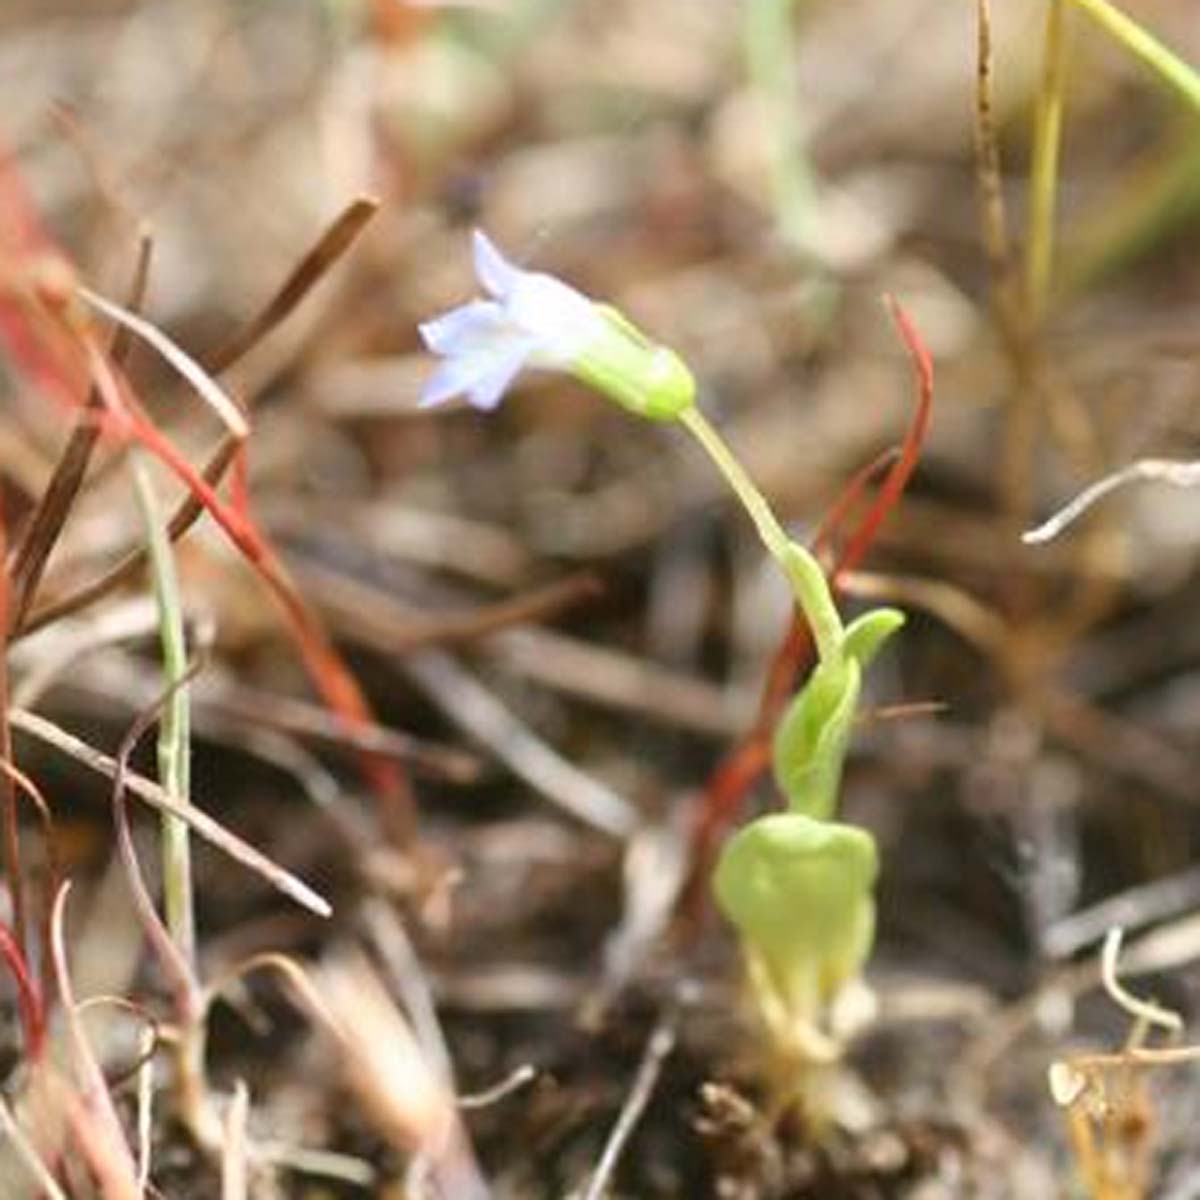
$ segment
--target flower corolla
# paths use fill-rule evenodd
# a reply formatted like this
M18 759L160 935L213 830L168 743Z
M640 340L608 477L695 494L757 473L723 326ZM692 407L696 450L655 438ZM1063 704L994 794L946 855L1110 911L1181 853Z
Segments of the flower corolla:
M475 275L488 298L473 300L418 326L427 348L444 359L426 383L419 403L428 408L464 394L472 406L485 411L496 407L520 371L529 367L561 371L579 378L638 415L659 420L672 420L695 401L695 383L687 367L673 351L650 341L613 307L597 303L552 275L520 269L508 260L482 231L475 230L473 241Z

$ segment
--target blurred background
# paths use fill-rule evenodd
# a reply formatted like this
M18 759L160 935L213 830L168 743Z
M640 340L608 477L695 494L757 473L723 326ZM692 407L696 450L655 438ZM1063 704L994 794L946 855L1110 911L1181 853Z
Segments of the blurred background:
M981 222L976 150L976 6L933 0L148 0L7 0L0 11L0 133L50 233L92 288L125 295L144 233L154 242L144 313L201 360L259 312L330 222L360 195L380 206L347 254L224 378L251 410L250 485L256 514L360 678L381 724L472 758L473 780L413 771L422 855L387 840L387 820L355 781L352 761L256 718L312 696L293 647L254 577L203 522L180 549L188 614L215 627L209 701L198 701L197 791L242 833L342 899L328 928L280 914L261 885L206 859L198 904L212 963L268 947L315 955L358 936L362 904L381 902L408 914L468 1092L530 1061L554 1081L470 1118L483 1162L504 1195L562 1194L598 1149L670 980L693 976L702 993L627 1167L628 1195L1052 1196L1069 1168L1044 1066L1078 1039L1117 1045L1125 1028L1095 988L1094 955L1109 923L1158 933L1128 964L1187 1016L1195 996L1200 685L1196 495L1157 484L1122 491L1046 547L1018 537L1104 473L1143 457L1189 459L1200 434L1200 121L1143 66L1073 8L1052 285L1015 345ZM859 1064L903 1161L857 1149L834 1173L775 1185L700 1084L744 1077L732 951L713 921L671 951L661 945L714 767L751 725L766 672L788 625L787 593L707 463L671 429L640 423L559 376L526 374L496 415L416 406L430 368L415 325L474 295L469 233L480 227L516 260L613 302L692 365L709 412L796 535L809 538L857 471L902 437L914 410L913 372L882 297L901 301L936 361L934 420L915 479L845 592L906 607L910 628L880 665L846 784L847 816L880 838L880 1019ZM1028 173L1047 3L1007 0L992 16L994 118L1013 255L1029 223ZM110 745L157 688L152 638L90 651L39 695L48 713ZM67 596L141 538L126 476L99 465L54 554L41 597ZM31 512L66 437L62 414L0 378L9 398L0 447L12 522ZM388 1163L386 1138L302 1087L285 1055L264 1099L333 1145ZM1165 1197L1197 1171L1195 1089L1173 1074L1153 1107L1155 1171ZM215 438L211 420L140 350L129 371L159 420L199 463ZM1195 0L1129 0L1126 7L1187 61L1200 60ZM71 860L102 878L110 837L62 782ZM219 1065L259 1054L239 1026L215 1035ZM775 802L763 783L743 797L748 813Z

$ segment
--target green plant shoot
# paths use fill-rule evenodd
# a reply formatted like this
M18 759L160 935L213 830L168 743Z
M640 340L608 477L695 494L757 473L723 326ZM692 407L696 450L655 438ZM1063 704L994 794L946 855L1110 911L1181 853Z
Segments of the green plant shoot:
M593 301L556 278L516 267L479 231L474 238L475 269L488 300L474 300L419 327L428 348L445 359L426 383L421 404L436 405L462 394L479 410L494 409L522 368L533 367L568 372L636 415L656 421L678 421L708 454L749 514L767 551L775 558L812 630L820 662L781 720L774 742L774 769L788 810L754 819L724 845L713 880L717 903L740 935L751 985L768 1030L792 1061L834 1057L837 1044L821 1031L827 1011L841 989L860 973L874 939L877 850L869 832L835 821L843 765L858 707L863 670L904 620L894 609L876 609L843 626L822 568L807 549L790 538L734 454L695 403L696 384L681 357L650 340L616 308Z
M724 845L713 878L718 905L741 935L751 983L769 1033L790 1057L804 1061L835 1057L837 1044L822 1031L823 1019L840 991L859 975L872 947L875 921L873 890L878 867L874 839L864 830L834 821L842 770L860 694L862 670L905 619L897 610L881 608L863 615L846 628L837 654L821 661L778 723L773 745L774 778L787 800L787 812L757 817Z

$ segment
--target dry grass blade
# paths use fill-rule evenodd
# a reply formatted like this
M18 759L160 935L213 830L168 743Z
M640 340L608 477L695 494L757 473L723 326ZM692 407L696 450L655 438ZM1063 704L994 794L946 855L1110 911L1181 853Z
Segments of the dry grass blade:
M222 1200L247 1200L249 1176L247 1156L247 1121L249 1109L249 1090L244 1080L238 1078L226 1115L224 1125L224 1150L222 1162Z
M311 975L297 962L282 954L265 953L241 963L209 986L209 1003L237 981L253 972L270 971L282 977L298 1006L319 1030L332 1038L341 1055L340 1064L346 1083L362 1103L371 1122L389 1142L427 1164L441 1195L459 1200L487 1200L491 1193L479 1173L447 1080L427 1062L408 1024L372 967L359 954L333 962Z
M666 1060L674 1049L676 1038L675 1025L665 1018L655 1028L648 1042L632 1086L606 1144L600 1160L583 1195L583 1200L602 1200L607 1192L623 1151L651 1099Z
M405 764L416 774L461 785L472 783L479 778L481 767L478 758L464 750L431 742L374 723L352 724L338 714L308 702L265 690L241 686L227 680L203 683L197 688L195 703L198 710L211 709L218 713L256 726L335 747L389 756Z
M3 865L12 907L12 925L16 955L19 960L28 961L28 932L24 872L20 850L20 831L14 780L6 772L0 784L0 837ZM7 556L7 529L4 510L0 505L0 755L7 764L14 761L10 723L9 647L7 633L9 627L12 599L11 578L5 563Z
M84 286L79 286L76 290L78 296L89 305L130 331L152 347L192 388L201 399L205 401L226 427L230 435L240 440L248 436L249 427L240 405L222 389L212 376L201 365L151 322Z
M403 1015L393 1002L381 980L365 959L356 956L325 964L313 979L339 1045L346 1082L379 1132L398 1148L417 1155L416 1167L429 1176L438 1195L464 1200L486 1200L491 1194L476 1165L449 1083L427 1060Z
M1022 315L1019 267L1013 254L1004 196L999 141L994 112L992 34L990 0L977 0L978 41L977 51L974 135L976 177L981 219L982 239L990 270L994 312L1010 359L1023 367L1027 364L1030 347L1027 327Z
M320 567L305 565L298 570L306 592L345 636L361 644L371 645L383 653L399 653L425 646L470 643L513 627L551 619L569 609L590 601L603 594L603 586L593 572L582 572L511 597L462 612L430 614L402 606L391 594Z
M552 750L447 653L426 649L401 661L403 669L465 733L491 750L511 770L557 806L594 829L617 838L625 838L637 827L637 813L625 800Z
M141 1060L137 1073L137 1143L138 1179L141 1190L145 1194L150 1177L153 1144L154 1090L154 1053L157 1047L158 1031L149 1025L142 1033L139 1042L139 1049Z
M59 537L82 486L94 451L100 437L100 425L96 417L102 400L94 381L83 409L77 416L67 444L55 467L50 483L43 493L15 553L11 570L13 599L9 619L9 629L20 630L35 595L50 553ZM148 280L152 249L152 240L144 235L139 242L138 257L126 307L134 311L141 306ZM119 325L108 353L118 367L124 364L132 344L131 332L126 325Z
M503 1079L479 1092L459 1096L458 1105L461 1111L471 1111L489 1107L531 1084L539 1078L539 1069L532 1064L526 1063L517 1066Z
M51 918L51 946L56 980L72 1046L75 1069L80 1079L82 1105L76 1125L83 1152L98 1180L104 1200L140 1200L136 1166L133 1160L103 1074L83 1027L71 985L64 940L65 905L70 889L69 881L63 883L54 900Z
M1042 936L1042 945L1048 956L1064 960L1089 944L1102 940L1112 927L1139 928L1200 906L1200 867L1193 866L1177 873L1106 896L1093 905L1073 912L1047 927Z
M1129 484L1139 482L1163 482L1179 487L1192 487L1200 485L1200 462L1184 462L1156 459L1145 459L1133 463L1093 483L1040 525L1023 533L1021 540L1027 544L1041 544L1051 541L1082 516L1096 503L1111 493Z
M1001 655L1010 635L1010 627L1003 617L964 590L944 581L924 577L895 575L867 572L855 572L846 577L844 584L847 594L861 598L886 601L933 614L973 645L990 656Z
M1123 932L1118 926L1108 930L1101 953L1101 974L1103 985L1110 999L1136 1021L1148 1026L1157 1026L1171 1033L1180 1033L1183 1029L1183 1021L1180 1015L1155 1003L1133 995L1124 986L1119 978L1118 965Z
M256 344L289 316L312 288L350 247L378 209L379 201L373 197L361 196L354 199L328 227L295 267L275 294L255 317L231 339L207 358L207 367L214 373L223 372L244 356Z
M133 581L144 568L148 559L147 549L143 546L129 552L110 568L95 579L55 601L49 602L36 609L13 631L12 639L17 640L29 636L55 621L90 606L125 584ZM171 542L178 541L204 512L204 503L190 491L179 504L167 525L167 533ZM201 478L212 488L218 484L237 455L241 442L231 437L221 443L201 471Z
M545 629L537 627L505 631L489 639L483 648L502 668L557 691L625 711L655 723L687 729L723 739L743 728L750 711L750 697L742 692L709 684L704 680L664 668L641 657Z
M38 1187L40 1194L51 1200L70 1200L59 1184L52 1172L15 1118L5 1098L0 1094L0 1133L15 1149L19 1158Z
M426 1062L442 1079L448 1088L454 1088L454 1075L452 1062L438 1018L436 1004L416 951L401 922L391 907L378 900L370 900L363 907L363 921L381 959L387 966L388 975L404 1006Z
M186 823L194 833L260 876L277 890L317 916L330 917L332 910L328 902L310 887L193 805L184 804L147 778L131 772L126 775L127 790L156 810L174 815ZM118 765L116 761L43 717L21 709L13 709L10 713L11 725L111 779L116 776Z
M1010 241L1003 192L998 136L995 123L993 89L993 67L990 0L977 0L978 43L977 50L975 123L974 128L978 185L982 215L983 241L995 280L1000 283L1010 280L1012 268Z
M309 291L352 244L378 208L378 202L362 196L351 203L313 245L256 317L220 350L208 357L205 366L211 375L228 369L290 314ZM62 616L89 605L133 578L145 563L145 549L133 551L97 580L42 610L35 612L29 621L13 621L14 629L21 634L29 634ZM221 442L200 472L205 481L215 488L236 457L241 438L232 435ZM189 492L172 517L168 527L171 541L179 540L203 513L205 507L197 496Z

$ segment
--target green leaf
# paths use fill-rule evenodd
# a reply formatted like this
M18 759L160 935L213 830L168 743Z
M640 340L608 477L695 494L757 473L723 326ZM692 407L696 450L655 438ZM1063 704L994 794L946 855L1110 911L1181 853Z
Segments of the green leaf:
M861 690L861 671L871 662L887 639L901 627L905 618L897 609L880 608L861 615L847 627L841 641L841 656L822 661L786 711L777 728L772 746L775 780L787 798L790 810L821 819L830 819L836 810L843 764Z
M714 876L714 890L719 907L740 932L747 951L758 957L777 999L795 1020L815 1023L821 1011L844 983L859 973L871 949L874 933L873 886L878 872L875 840L865 831L845 825L814 820L797 813L762 816L744 827L724 845Z
M861 687L861 667L856 657L848 656L820 663L780 720L773 741L773 762L776 781L788 800L789 810L822 820L831 818L836 809L844 758Z
M846 653L855 658L864 670L873 660L886 641L904 625L906 617L901 611L893 608L878 608L862 614L846 627L843 640L843 647Z

